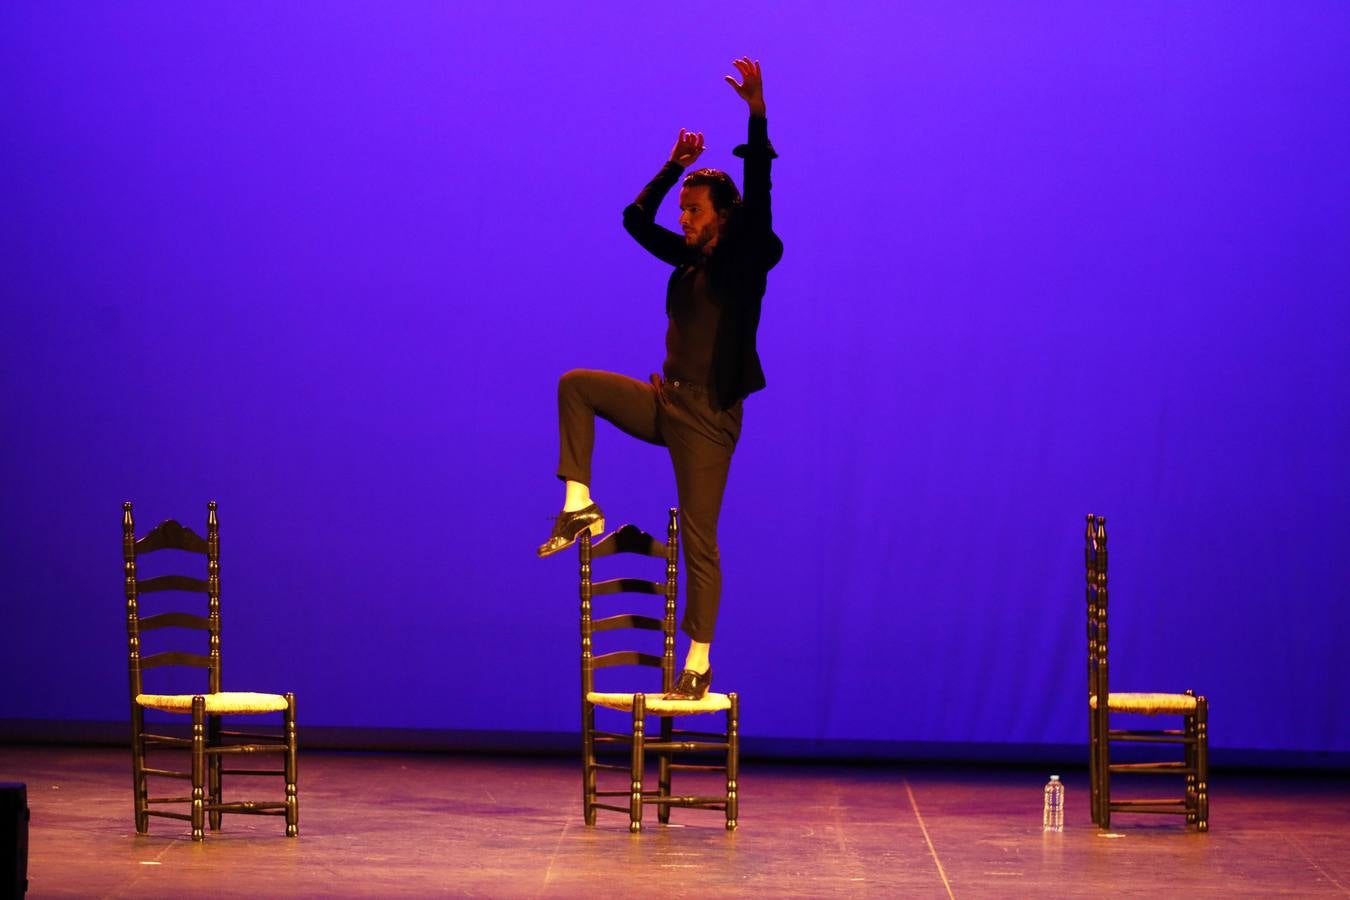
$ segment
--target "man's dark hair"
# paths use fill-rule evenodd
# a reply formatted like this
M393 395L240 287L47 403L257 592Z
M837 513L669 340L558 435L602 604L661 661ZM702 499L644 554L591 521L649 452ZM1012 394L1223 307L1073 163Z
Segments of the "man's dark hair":
M712 168L703 168L690 173L685 177L682 184L686 188L704 186L709 187L709 195L715 210L720 213L734 213L741 205L741 195L730 176L725 172Z

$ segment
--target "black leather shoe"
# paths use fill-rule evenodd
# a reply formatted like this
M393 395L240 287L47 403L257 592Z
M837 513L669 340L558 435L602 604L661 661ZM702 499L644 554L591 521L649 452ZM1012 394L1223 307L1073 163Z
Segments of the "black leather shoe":
M538 548L537 553L540 558L554 554L572 545L583 532L589 529L592 536L597 536L603 533L605 524L604 515L597 503L592 503L582 509L570 512L563 512L556 518L552 533L547 541Z
M663 699L670 700L702 700L707 694L711 685L712 675L711 667L705 672L700 674L690 669L683 670L680 675L673 691L665 694Z

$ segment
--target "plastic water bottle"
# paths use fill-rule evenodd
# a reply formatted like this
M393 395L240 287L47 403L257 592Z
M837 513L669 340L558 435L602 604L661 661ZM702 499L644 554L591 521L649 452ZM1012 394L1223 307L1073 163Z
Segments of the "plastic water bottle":
M1064 825L1064 787L1059 775L1051 775L1044 789L1043 822L1043 831L1048 832L1062 832Z

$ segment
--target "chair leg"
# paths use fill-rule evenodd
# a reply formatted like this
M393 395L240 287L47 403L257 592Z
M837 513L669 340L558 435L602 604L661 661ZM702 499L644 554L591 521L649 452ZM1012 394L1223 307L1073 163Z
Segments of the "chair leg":
M668 799L671 795L671 753L663 752L658 755L659 771L659 796ZM673 716L662 716L661 721L661 741L666 744L673 740ZM669 803L660 803L658 807L658 823L663 824L669 824L671 809Z
M1100 825L1099 804L1100 799L1097 780L1098 774L1098 752L1097 725L1096 721L1097 711L1089 707L1089 807L1091 820L1094 825Z
M212 753L207 756L208 768L208 793L209 803L213 806L218 806L222 801L222 789L221 778L222 760L220 754ZM218 747L220 743L221 720L219 716L207 716L207 747ZM211 808L208 814L208 824L211 831L220 830L222 814L218 808Z
M1185 821L1189 825L1198 823L1198 758L1196 717L1193 713L1184 716L1183 733L1186 739L1184 746L1184 767L1186 771L1184 801L1186 813Z
M294 694L289 692L284 695L287 702L287 707L283 714L284 720L283 728L286 745L284 771L286 784L285 815L287 837L294 837L298 835L298 740L296 722L296 702Z
M192 699L191 794L191 836L194 841L204 840L206 777L205 742L206 744L205 701L204 696L198 695Z
M1208 715L1208 706L1206 697L1198 697L1196 712L1196 740L1195 745L1197 776L1196 784L1197 794L1197 829L1202 832L1208 832L1208 791L1207 787L1208 753L1207 731Z
M738 823L739 730L739 706L738 695L734 692L728 694L730 705L726 713L728 747L726 765L727 790L725 805L726 819L725 826L727 830L736 830Z
M643 799L642 794L642 780L644 763L645 721L645 695L637 692L634 696L632 711L632 756L630 810L630 832L639 833L641 829Z
M1097 768L1098 824L1101 829L1109 830L1111 822L1110 795L1110 743L1109 736L1110 714L1108 709L1099 710L1097 750Z
M133 777L133 801L135 828L137 833L144 834L148 832L149 821L148 808L148 787L145 772L144 712L140 706L132 701L132 755Z
M1111 794L1107 787L1107 781L1111 776L1111 746L1106 736L1108 724L1107 711L1098 710L1092 722L1092 773L1092 821L1100 828L1111 828L1111 815L1107 808Z
M583 803L584 821L587 826L594 826L596 821L597 783L594 731L595 725L595 707L583 699L582 727L583 741Z

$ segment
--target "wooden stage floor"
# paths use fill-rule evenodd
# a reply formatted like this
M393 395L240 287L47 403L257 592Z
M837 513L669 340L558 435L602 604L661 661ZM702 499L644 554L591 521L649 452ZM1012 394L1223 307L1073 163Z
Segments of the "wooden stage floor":
M224 830L191 843L185 822L153 819L149 836L133 833L128 752L108 748L0 746L0 780L27 783L30 811L29 897L313 896L662 897L979 897L1139 895L1178 896L1350 896L1350 781L1343 777L1217 773L1211 783L1212 830L1204 835L1185 830L1176 817L1122 817L1110 834L1099 833L1088 821L1085 771L1066 771L1069 822L1063 834L1041 833L1040 792L1046 774L1036 770L922 766L796 766L748 761L742 769L740 830L728 835L717 812L673 810L672 826L659 826L651 809L642 835L629 835L625 815L602 813L597 828L581 823L579 766L561 758L302 752L300 838L286 839L281 819L227 815Z

